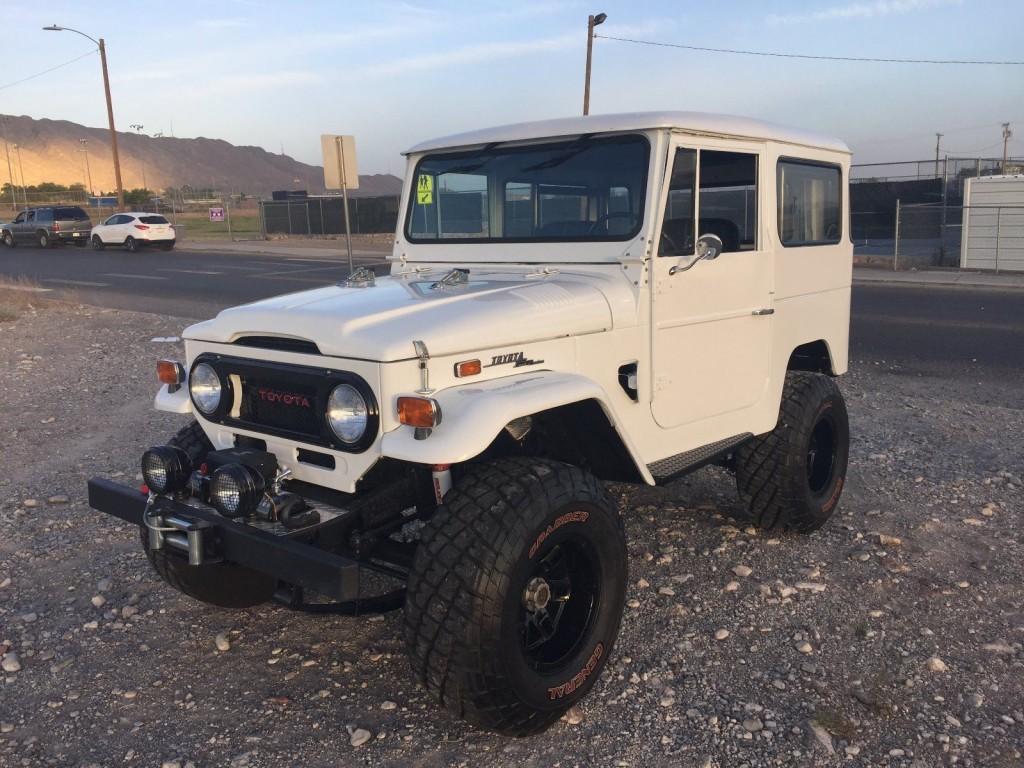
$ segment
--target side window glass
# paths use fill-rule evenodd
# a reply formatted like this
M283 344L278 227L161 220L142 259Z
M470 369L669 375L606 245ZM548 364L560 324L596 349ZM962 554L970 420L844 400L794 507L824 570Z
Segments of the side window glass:
M669 188L663 220L658 251L658 256L673 256L692 255L694 251L695 192L697 152L693 149L679 148L676 152L673 162Z
M31 222L30 223L35 221L35 211L29 211L27 214L27 222Z
M778 227L780 239L784 246L800 246L834 244L839 242L841 237L841 170L835 166L804 162L779 160L777 173L778 201Z
M25 220L25 213L21 212L15 218L13 223L23 223Z
M700 154L700 192L699 196L698 237L710 234L716 235L723 241L723 253L757 249L757 155L724 151L702 150Z
M514 182L510 181L505 184L504 213L504 236L509 237L529 237L534 236L534 205L533 188L530 183Z
M112 225L116 224L116 219L119 217L115 216L112 216L103 222L104 225Z

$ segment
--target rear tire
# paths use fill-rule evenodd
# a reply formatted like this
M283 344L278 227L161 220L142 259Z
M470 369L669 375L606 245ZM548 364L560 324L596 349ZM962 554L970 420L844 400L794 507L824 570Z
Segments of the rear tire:
M100 235L93 235L91 239L91 244L93 249L97 251L101 251L105 249L105 245L99 236Z
M133 253L138 251L138 244L135 238L129 235L124 242L125 247L128 251Z
M187 559L164 549L153 551L148 546L148 530L143 526L140 531L143 548L153 568L164 581L175 589L196 600L223 608L236 609L250 608L267 602L272 599L277 582L273 577L245 567L230 563L219 563L196 566L189 565ZM186 451L194 465L198 465L213 447L197 422L193 421L168 441L168 445L176 446Z
M50 237L48 233L44 231L40 231L37 235L37 241L40 247L45 249L51 247L51 241Z
M752 522L763 530L789 530L804 533L816 530L825 524L836 508L845 482L849 451L849 420L843 396L834 380L823 374L790 371L786 376L778 423L773 432L754 438L743 445L736 451L736 479L742 501Z
M546 730L593 687L611 652L620 624L627 579L627 555L623 526L614 503L598 479L571 465L519 456L468 467L423 532L409 578L405 614L405 636L414 672L429 693L453 714L477 726L506 735L523 736Z

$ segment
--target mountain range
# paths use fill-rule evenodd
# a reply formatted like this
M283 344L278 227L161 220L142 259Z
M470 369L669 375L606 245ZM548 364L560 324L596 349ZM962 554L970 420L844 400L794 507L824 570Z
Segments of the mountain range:
M300 162L284 154L275 154L255 146L236 146L220 139L161 137L118 131L117 137L123 185L127 189L146 187L155 191L188 185L197 188L212 188L224 192L239 192L251 195L267 195L274 190L304 189L316 194L324 191L323 167ZM7 142L6 153L0 155L0 184L7 182L13 174L15 186L52 182L66 185L81 183L97 192L114 190L115 186L109 131L105 128L94 128L67 121L0 115L0 153L4 153L3 139ZM401 190L401 179L389 174L360 175L359 189L349 193L354 196L398 195Z

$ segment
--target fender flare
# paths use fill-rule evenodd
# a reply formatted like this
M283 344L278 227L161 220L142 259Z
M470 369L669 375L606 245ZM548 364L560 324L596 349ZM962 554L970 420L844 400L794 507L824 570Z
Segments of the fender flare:
M585 400L594 400L599 404L645 482L654 485L653 477L626 433L619 429L606 393L597 383L581 375L546 371L539 371L510 376L479 383L452 387L433 394L441 408L442 421L425 440L416 440L414 428L404 425L384 434L381 443L382 455L393 459L422 464L454 464L464 462L481 454L508 423L514 419Z

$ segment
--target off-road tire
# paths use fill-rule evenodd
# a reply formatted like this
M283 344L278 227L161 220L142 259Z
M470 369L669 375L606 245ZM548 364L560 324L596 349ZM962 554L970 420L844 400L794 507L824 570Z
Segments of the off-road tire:
M37 233L37 242L40 248L44 248L45 249L51 247L51 239L49 235L46 231L41 231Z
M93 250L100 251L104 250L105 245L101 238L97 235L93 235L91 239L91 243Z
M276 582L272 577L245 567L229 563L219 563L191 566L184 557L164 549L154 551L148 547L148 530L141 526L140 531L143 548L154 569L167 584L191 598L223 608L236 609L248 608L268 602L272 598ZM213 447L197 422L193 422L169 440L168 444L181 448L188 453L194 464L198 464Z
M10 248L14 248L16 244L12 233L8 232L4 232L2 238L3 243L6 247Z
M127 251L134 253L138 251L139 247L138 243L134 237L128 236L124 242L124 246Z
M849 451L849 424L846 406L841 392L833 379L823 374L802 372L789 372L785 381L778 423L772 432L752 439L741 446L736 452L736 478L741 500L751 521L763 530L788 530L804 533L813 531L824 525L837 507L845 481Z
M468 466L424 530L410 574L405 610L405 637L413 670L429 694L456 716L482 728L515 737L543 732L593 687L610 654L619 629L627 580L627 554L623 526L614 503L598 479L575 467L550 460L516 457ZM558 599L552 589L553 612L565 604L554 624L558 631L531 653L526 647L530 624L524 589L560 554L571 580ZM538 660L544 653L553 653L548 661Z

